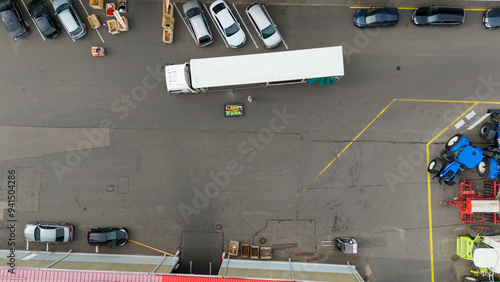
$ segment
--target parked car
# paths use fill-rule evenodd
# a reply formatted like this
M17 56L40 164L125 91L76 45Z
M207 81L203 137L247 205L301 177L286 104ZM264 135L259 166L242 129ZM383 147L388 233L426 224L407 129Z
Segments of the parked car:
M44 243L64 243L71 242L73 239L74 226L66 223L44 223L34 222L26 225L24 231L24 235L27 241L31 242Z
M354 16L354 26L361 28L370 27L374 27L393 26L397 24L399 20L399 14L397 8L377 8L375 9L362 9L356 12Z
M464 8L442 7L436 7L422 7L418 8L414 11L412 15L412 19L415 25L419 26L432 25L459 25L463 24L464 20Z
M127 243L129 238L128 233L126 229L122 227L116 228L109 227L103 228L96 227L89 229L87 237L88 244L92 246L104 245L109 246L122 246Z
M186 17L187 22L190 29L194 37L195 41L198 46L202 47L206 46L210 44L214 41L211 31L208 25L202 9L197 0L191 0L183 5L183 11Z
M498 9L489 9L484 13L483 18L483 27L487 29L495 29L499 27L500 27L500 9L496 8Z
M79 39L86 34L86 25L84 24L74 6L67 0L54 0L52 3L54 10L60 21L71 38L75 39Z
M46 5L40 0L34 0L27 5L28 12L35 23L46 38L50 39L55 38L59 34L60 30L59 26L53 18L48 12Z
M228 5L222 0L218 0L211 4L209 9L212 16L215 22L217 27L225 38L228 44L232 48L238 48L242 46L246 41L246 37L238 22L232 13Z
M13 38L21 38L27 36L29 33L29 24L22 18L22 14L16 1L14 0L0 0L0 15L8 31Z
M250 20L258 34L261 39L267 48L271 49L275 47L280 44L281 40L281 36L276 27L276 26L265 9L261 4L257 3L253 3L246 8L246 12Z

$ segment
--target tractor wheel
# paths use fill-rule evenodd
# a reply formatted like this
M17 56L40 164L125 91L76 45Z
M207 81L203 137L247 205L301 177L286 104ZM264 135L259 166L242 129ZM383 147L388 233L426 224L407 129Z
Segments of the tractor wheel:
M472 276L463 276L462 278L462 282L479 282L481 281L477 278Z
M481 126L480 130L480 134L479 132L480 137L484 140L492 140L496 137L497 131L497 130L496 126L492 123L485 123Z
M483 159L478 165L476 169L479 176L484 177L488 176L490 172L490 168L489 159Z
M442 159L440 158L435 158L429 163L428 168L428 172L432 174L435 174L440 172L444 166L444 163Z
M470 236L474 238L479 235L482 236L489 236L494 234L494 230L491 228L487 226L480 225L470 226Z
M452 186L456 184L460 181L460 177L458 172L449 180L445 180L444 183L449 186Z
M453 147L460 142L462 138L464 138L465 137L461 134L457 134L453 136L452 136L447 142L445 146L446 149L452 151Z
M442 159L443 158L446 162L452 162L454 159L454 154L450 152L451 151L444 149L446 150L442 150L440 155Z

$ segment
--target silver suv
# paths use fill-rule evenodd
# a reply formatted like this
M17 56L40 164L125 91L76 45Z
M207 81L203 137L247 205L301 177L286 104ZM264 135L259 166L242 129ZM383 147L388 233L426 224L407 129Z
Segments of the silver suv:
M86 34L86 25L82 21L78 13L73 5L67 0L53 0L52 4L56 14L69 35L74 39L79 39Z
M191 0L183 5L183 11L186 16L186 18L189 27L194 37L195 42L198 46L202 47L206 46L210 44L214 41L212 34L202 10L197 0Z
M281 36L278 31L275 24L274 24L269 15L265 9L261 4L257 3L253 3L246 8L246 12L248 16L259 36L267 48L271 49L277 46L281 41Z

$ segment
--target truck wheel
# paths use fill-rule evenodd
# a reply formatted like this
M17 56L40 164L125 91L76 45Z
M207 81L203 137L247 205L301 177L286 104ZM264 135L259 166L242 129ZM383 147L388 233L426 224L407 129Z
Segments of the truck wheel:
M453 147L461 141L464 136L461 134L457 134L453 136L452 136L447 142L445 146L446 149L452 151Z
M480 236L489 236L494 234L494 230L491 228L487 226L480 225L470 226L470 236L474 238L479 235Z
M480 134L479 132L480 137L484 140L492 140L496 137L497 131L497 129L495 125L491 123L485 123L481 126L480 130Z
M456 184L460 181L460 177L458 171L450 180L446 180L444 181L446 185L451 186L455 185Z
M489 175L490 170L489 159L483 159L478 165L476 169L479 176L481 177L485 177Z
M481 281L477 278L472 276L463 276L462 278L462 282L479 282Z
M440 158L435 158L429 163L428 168L428 172L432 174L434 174L439 173L442 169L444 165L444 163L442 159Z

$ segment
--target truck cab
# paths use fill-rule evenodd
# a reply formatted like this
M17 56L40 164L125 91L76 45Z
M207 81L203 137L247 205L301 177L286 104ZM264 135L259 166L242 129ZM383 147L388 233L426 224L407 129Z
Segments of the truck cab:
M172 65L166 65L165 70L166 86L169 94L174 95L193 93L197 93L200 91L195 90L191 85L190 66L188 62L184 64Z

